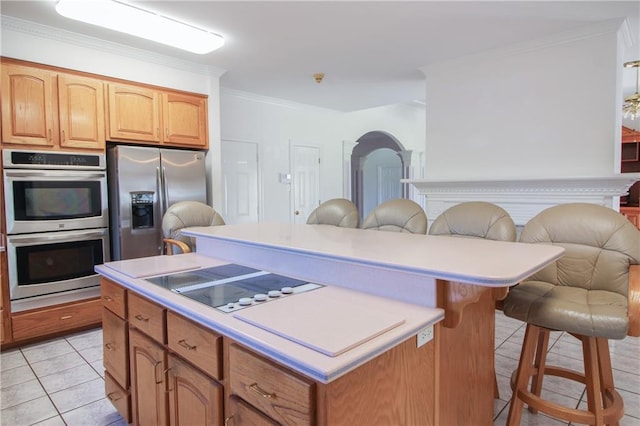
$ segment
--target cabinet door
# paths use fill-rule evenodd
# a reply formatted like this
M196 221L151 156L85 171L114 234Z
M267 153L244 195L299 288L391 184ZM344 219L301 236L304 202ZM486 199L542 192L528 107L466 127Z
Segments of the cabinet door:
M127 334L126 322L114 314L106 308L103 308L102 320L103 330L103 351L104 349L103 363L105 369L123 389L128 389L129 383L129 366Z
M170 93L165 93L163 96L163 116L164 132L163 139L164 143L192 146L202 148L207 147L208 138L207 129L207 103L206 98L182 94Z
M58 142L56 85L55 84L56 74L49 71L11 64L2 64L2 142L7 143L38 146L54 146Z
M158 92L141 87L115 84L108 84L108 112L109 122L108 127L109 139L120 139L160 143L160 96Z
M169 366L168 373L170 425L199 425L204 426L223 425L223 404L222 400L223 394L221 385L198 370L174 356L170 355L168 360Z
M131 398L133 415L133 423L139 425L167 425L167 398L165 382L166 356L164 349L136 330L131 329L129 333L130 341Z
M60 147L101 149L105 149L105 136L104 90L102 81L89 78L60 74L58 78L58 93L60 128Z

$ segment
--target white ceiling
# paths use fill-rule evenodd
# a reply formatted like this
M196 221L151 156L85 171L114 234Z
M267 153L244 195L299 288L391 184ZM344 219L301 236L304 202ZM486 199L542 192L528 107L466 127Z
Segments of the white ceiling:
M542 1L385 1L130 1L138 6L161 13L223 35L226 40L224 48L206 55L196 55L67 19L56 14L54 0L26 1L0 1L0 7L2 14L199 63L207 64L227 70L221 79L221 86L262 95L344 111L349 111L396 103L407 103L425 98L424 77L419 68L432 64L483 51L548 36L606 20L628 18L634 44L624 50L625 61L640 59L640 1L570 1L564 2ZM635 73L627 69L624 74L625 96L635 91ZM322 71L327 75L321 85L315 82L312 75Z

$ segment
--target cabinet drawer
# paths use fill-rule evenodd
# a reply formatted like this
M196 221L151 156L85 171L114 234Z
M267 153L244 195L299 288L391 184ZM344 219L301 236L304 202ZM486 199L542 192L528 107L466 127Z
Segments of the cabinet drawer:
M126 322L104 307L103 312L103 364L105 369L120 386L126 390L129 386L129 380L128 343Z
M12 320L13 337L14 341L45 336L91 325L100 325L102 317L102 304L100 298L93 298L93 299L30 311L19 312L13 315Z
M128 297L128 312L129 324L147 335L161 344L165 344L165 311L162 307L135 294L129 292Z
M131 422L131 409L130 396L128 392L120 387L116 381L107 372L104 377L105 381L105 394L121 416L129 423Z
M278 422L284 424L312 424L314 417L314 386L312 381L303 378L251 353L238 345L232 344L229 348L229 373L230 393L239 396L253 406Z
M279 424L255 409L240 399L234 396L231 396L229 402L229 406L225 423L226 424L234 426L248 425L255 426L278 426Z
M195 365L200 369L214 378L221 379L221 350L222 340L220 336L214 332L192 322L173 312L167 312L167 340L169 349L178 354Z
M121 318L126 319L126 290L122 287L109 280L102 278L101 281L101 295L103 306L120 317Z

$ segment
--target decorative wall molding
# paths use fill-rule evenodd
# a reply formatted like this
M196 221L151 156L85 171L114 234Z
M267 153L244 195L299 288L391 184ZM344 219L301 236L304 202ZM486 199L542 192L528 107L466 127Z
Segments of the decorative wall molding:
M487 201L498 205L508 211L517 226L523 226L534 216L544 209L558 204L578 202L598 204L618 210L619 196L625 195L632 184L640 179L640 173L628 173L608 176L584 177L517 179L478 180L468 181L405 180L416 188L418 194L425 198L425 210L430 223L449 207L465 201Z
M578 41L609 34L615 34L621 32L626 44L633 39L628 22L621 18L607 20L592 24L581 26L577 28L537 39L513 44L505 47L493 49L425 66L419 69L427 76L432 73L451 72L458 70L463 73L468 71L469 64L476 64L489 63L498 59L524 54Z
M296 110L304 109L311 110L317 110L338 112L337 111L308 104L299 103L278 98L261 95L254 93L226 87L221 87L221 93L230 96L259 103Z

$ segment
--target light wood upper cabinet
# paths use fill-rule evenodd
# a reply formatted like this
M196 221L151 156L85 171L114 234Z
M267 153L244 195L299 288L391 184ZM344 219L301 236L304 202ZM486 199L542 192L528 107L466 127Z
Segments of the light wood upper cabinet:
M3 58L1 80L2 139L0 144L55 150L106 150L106 141L121 142L138 142L148 144L203 149L208 149L208 109L207 96L112 79L97 77L83 73Z
M173 92L165 92L134 85L109 84L108 91L109 140L128 140L175 146L180 146L202 148L208 148L207 119L207 99L203 96Z
M83 77L60 74L58 78L58 91L60 134L60 147L77 148L105 149L105 134L104 86L102 81Z
M2 142L26 145L55 147L59 139L57 121L56 73L39 69L12 64L2 63Z
M48 70L7 63L2 63L2 143L54 148L60 147L67 148L105 149L104 93L103 84L100 80L54 72Z
M108 131L110 141L119 139L161 143L160 122L160 94L156 91L142 87L118 84L108 84L108 110L109 122Z
M207 144L207 103L206 98L183 94L171 93L165 93L163 96L163 108L164 142L167 143L191 146L204 148Z

